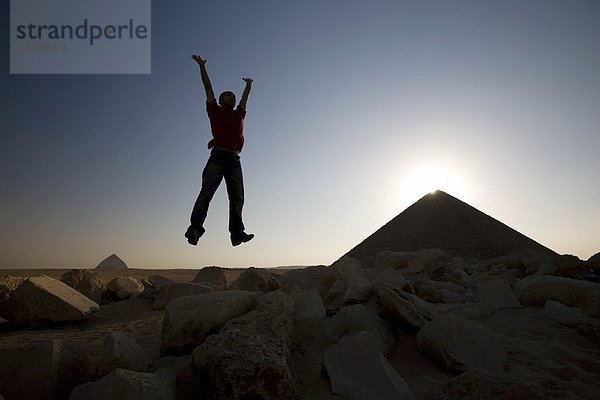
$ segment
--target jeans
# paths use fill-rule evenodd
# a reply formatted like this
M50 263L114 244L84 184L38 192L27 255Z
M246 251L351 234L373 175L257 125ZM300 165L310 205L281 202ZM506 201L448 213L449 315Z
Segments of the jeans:
M245 229L242 219L242 210L244 202L244 191L242 169L239 155L218 149L213 149L202 174L202 187L194 205L191 216L191 226L202 231L203 231L203 225L207 215L209 204L224 177L225 179L229 201L229 231L233 237L242 233Z

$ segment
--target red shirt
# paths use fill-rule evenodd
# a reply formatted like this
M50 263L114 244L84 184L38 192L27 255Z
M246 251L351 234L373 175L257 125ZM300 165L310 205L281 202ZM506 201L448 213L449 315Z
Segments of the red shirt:
M207 111L209 118L213 137L208 144L208 148L220 147L240 152L244 144L243 125L246 111L238 106L235 110L223 107L217 104L216 99L206 104Z

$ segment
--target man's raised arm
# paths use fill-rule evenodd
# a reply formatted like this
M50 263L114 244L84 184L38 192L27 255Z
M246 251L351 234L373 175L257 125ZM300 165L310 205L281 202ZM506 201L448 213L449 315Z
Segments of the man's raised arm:
M207 102L212 102L215 98L211 83L207 73L205 64L207 60L202 58L198 55L192 55L192 59L197 62L200 68L201 76L203 84L205 89Z
M249 78L243 78L243 79L246 83L246 85L239 104L238 107L239 107L244 110L246 110L247 101L251 90L251 86L253 82L253 79Z

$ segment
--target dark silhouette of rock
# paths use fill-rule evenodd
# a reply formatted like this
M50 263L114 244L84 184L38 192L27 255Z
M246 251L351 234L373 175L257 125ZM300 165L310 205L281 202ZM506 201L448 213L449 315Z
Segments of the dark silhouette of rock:
M157 310L164 309L171 300L181 297L191 295L211 292L215 290L213 286L199 283L189 282L176 282L163 286L159 289L153 305L153 308Z
M332 393L341 395L350 400L383 399L406 400L412 400L413 396L406 382L392 367L379 349L371 332L361 331L344 337L336 344L327 349L323 355L323 363L331 382Z
M278 280L271 274L267 270L259 268L252 267L244 270L240 275L231 285L231 289L235 290L252 291L256 291L264 293L278 289L281 286Z
M472 321L465 319L454 313L447 313L433 319L422 327L417 334L417 345L420 352L434 359L441 365L450 370L463 372L469 369L477 369L492 373L500 373L504 371L503 366L507 359L507 351L499 336L489 329Z
M557 253L469 205L442 191L437 191L425 196L405 210L347 253L346 255L360 260L365 267L373 267L375 255L382 251L412 252L424 249L441 249L449 258L458 257L488 259L509 254L517 254L522 257L534 259L556 257Z
M174 400L177 398L176 379L174 371L167 369L159 370L153 373L138 372L121 369L117 369L96 382L91 382L77 386L73 391L69 399L74 400L105 399L150 400Z
M112 254L101 262L96 268L97 269L128 269L128 268L124 261L117 256L116 254Z
M122 332L111 332L105 338L103 355L98 375L101 377L107 375L115 369L120 368L140 372L147 372L151 361L148 356L135 340L127 334Z
M81 346L57 339L43 341L9 349L0 353L0 391L9 399L19 399L28 400L66 398L75 386L93 379L94 369Z
M207 284L219 290L223 290L227 289L227 281L225 273L225 269L220 267L215 266L211 266L202 268L196 275L193 281L198 283Z

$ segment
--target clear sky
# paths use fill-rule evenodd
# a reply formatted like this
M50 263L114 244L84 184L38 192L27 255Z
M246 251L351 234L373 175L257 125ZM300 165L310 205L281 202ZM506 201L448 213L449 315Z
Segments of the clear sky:
M0 65L0 268L92 268L113 252L134 268L197 268L208 265L253 266L330 264L429 191L440 188L556 251L586 259L600 250L600 2L595 0L395 1L156 1L152 3L152 73L148 75L9 75L9 2L0 1ZM191 54L203 56L216 93L231 89L240 97L246 76L254 78L245 125L246 143L242 155L246 193L244 216L247 231L257 235L251 243L232 248L227 231L227 199L224 183L213 200L205 226L207 233L194 248L183 237L209 152L206 145L211 136L200 75Z

